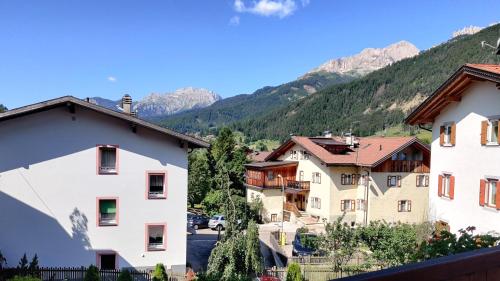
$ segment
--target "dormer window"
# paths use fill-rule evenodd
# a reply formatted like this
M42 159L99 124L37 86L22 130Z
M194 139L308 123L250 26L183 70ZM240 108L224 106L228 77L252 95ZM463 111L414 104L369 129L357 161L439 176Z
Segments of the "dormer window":
M112 145L102 145L98 147L98 174L118 174L118 146Z

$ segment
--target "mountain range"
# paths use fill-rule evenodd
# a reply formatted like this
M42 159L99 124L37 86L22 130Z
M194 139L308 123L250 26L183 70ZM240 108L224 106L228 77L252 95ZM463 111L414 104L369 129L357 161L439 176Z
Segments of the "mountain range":
M166 116L192 109L207 107L222 98L214 92L203 88L185 87L187 88L181 88L171 93L152 93L140 100L133 102L132 109L137 112L138 116L145 119L149 119L160 116ZM111 109L118 110L121 104L121 100L115 101L99 97L91 98L92 102Z
M221 100L206 108L187 111L161 119L159 124L189 133L200 132L204 134L210 134L222 126L228 126L243 133L249 140L268 139L284 140L291 134L306 135L316 135L326 130L339 134L352 128L355 134L362 136L371 135L386 128L401 125L405 116L418 105L462 65L466 63L500 63L500 59L490 50L481 48L481 41L493 43L497 41L500 28L500 24L495 24L472 34L464 34L453 38L443 43L402 60L389 63L384 67L364 75L358 70L355 74L351 71L338 72L314 71L294 81L275 87L265 87L250 95L243 95ZM308 88L315 90L304 91Z
M268 86L260 89L251 94L243 94L221 100L205 108L196 109L165 117L157 117L156 120L165 126L184 132L192 133L199 132L206 134L233 123L253 119L265 115L269 112L286 107L293 103L312 96L319 91L334 85L346 83L405 58L414 57L419 51L412 43L402 41L380 49L368 48L353 56L331 60L310 71L296 80L277 86Z

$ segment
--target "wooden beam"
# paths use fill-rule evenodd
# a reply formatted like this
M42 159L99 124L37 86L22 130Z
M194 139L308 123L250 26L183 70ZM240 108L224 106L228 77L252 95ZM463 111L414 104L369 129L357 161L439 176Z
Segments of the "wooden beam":
M446 99L447 101L452 102L459 102L461 101L461 97L457 96L448 96Z

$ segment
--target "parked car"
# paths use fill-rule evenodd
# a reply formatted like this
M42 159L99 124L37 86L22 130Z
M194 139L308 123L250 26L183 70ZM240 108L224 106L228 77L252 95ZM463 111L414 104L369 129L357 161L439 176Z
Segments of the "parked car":
M277 277L264 275L265 276L258 277L257 280L260 281L279 281L281 280Z
M292 253L293 256L307 256L314 255L318 254L318 238L316 234L312 233L297 232L292 243L293 246Z
M193 215L195 216L191 216L191 218L188 218L188 226L193 228L196 230L200 228L207 228L209 225L209 218L205 216L201 215Z
M213 230L221 230L225 228L226 224L226 223L225 219L223 215L215 215L209 220L208 227L212 229Z

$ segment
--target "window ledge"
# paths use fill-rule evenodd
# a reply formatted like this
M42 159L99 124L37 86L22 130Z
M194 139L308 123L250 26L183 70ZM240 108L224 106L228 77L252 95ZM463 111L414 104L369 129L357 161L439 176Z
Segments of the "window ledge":
M482 207L485 207L483 208L490 211L494 211L497 212L498 210L497 211L497 206L489 205L486 204Z
M453 201L453 199L447 196L443 195L439 197L442 199L444 199L448 201Z
M500 144L495 142L491 142L487 143L483 146L488 146L493 147L500 146Z
M150 248L148 247L147 251L150 252L166 251L166 249L164 248Z
M165 196L148 196L148 198L146 199L151 200L164 200L168 198Z
M442 144L441 147L454 147L454 145L452 144Z
M109 227L118 226L118 224L116 223L112 224L110 223L106 223L102 224L104 223L99 223L98 226L101 227Z

